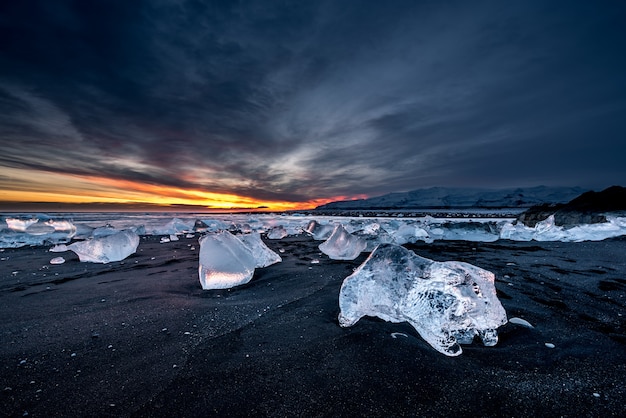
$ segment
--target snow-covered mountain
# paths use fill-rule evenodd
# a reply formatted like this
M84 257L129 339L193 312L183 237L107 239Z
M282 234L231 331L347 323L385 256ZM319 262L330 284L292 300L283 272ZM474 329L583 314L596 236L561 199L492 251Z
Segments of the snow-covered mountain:
M382 196L365 199L332 202L318 207L316 209L349 210L395 209L438 208L524 208L543 203L567 203L588 190L577 187L554 187L539 186L528 188L502 189L456 188L435 187L424 189L419 189L402 193L392 193Z

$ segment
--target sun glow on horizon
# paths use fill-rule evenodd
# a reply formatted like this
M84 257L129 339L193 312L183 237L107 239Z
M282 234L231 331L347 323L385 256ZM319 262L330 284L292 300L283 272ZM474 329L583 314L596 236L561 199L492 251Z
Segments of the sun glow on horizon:
M173 186L150 184L134 181L94 176L84 176L9 168L0 168L0 202L12 202L29 203L33 202L73 204L146 205L161 207L165 209L191 207L215 211L244 210L282 211L310 209L329 202L349 198L345 196L317 199L300 202L259 200L252 197L228 193L208 192L203 190L178 188Z

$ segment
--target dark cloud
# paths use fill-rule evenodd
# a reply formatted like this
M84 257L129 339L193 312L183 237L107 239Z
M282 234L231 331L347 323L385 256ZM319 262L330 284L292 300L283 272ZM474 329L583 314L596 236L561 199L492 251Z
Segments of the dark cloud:
M365 193L372 195L437 185L486 187L527 186L541 184L599 187L626 183L626 168L619 156L626 154L626 77L626 8L619 2L461 2L371 1L321 2L97 1L41 1L4 2L0 7L0 135L0 166L40 169L83 175L94 175L217 192L238 193L263 199L298 200Z

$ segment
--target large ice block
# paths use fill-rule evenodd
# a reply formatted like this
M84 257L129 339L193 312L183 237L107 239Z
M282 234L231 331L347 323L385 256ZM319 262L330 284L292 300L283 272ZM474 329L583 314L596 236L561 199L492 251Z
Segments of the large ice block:
M239 235L237 236L248 248L252 253L255 259L255 267L260 268L268 266L282 261L282 258L268 247L261 239L260 233L252 233Z
M367 242L363 239L347 232L342 224L337 224L335 227L333 232L327 240L318 246L321 251L332 259L339 260L354 260L361 252L365 250L367 246Z
M224 289L247 283L252 279L257 261L248 247L239 239L227 231L221 231L216 233L209 233L200 238L199 271L199 277L202 288L206 290L211 289Z
M113 234L88 240L76 242L67 246L67 249L75 252L78 256L81 262L107 263L110 262L120 261L135 253L139 243L139 237L135 232L128 230L123 230Z
M488 347L497 344L497 328L507 322L506 313L496 295L493 273L467 263L453 261L437 262L421 257L401 246L381 243L355 272L344 280L339 295L339 324L343 327L353 326L362 316L374 316L390 322L409 322L433 348L446 355L453 356L461 354L462 350L459 344L470 344L477 334Z

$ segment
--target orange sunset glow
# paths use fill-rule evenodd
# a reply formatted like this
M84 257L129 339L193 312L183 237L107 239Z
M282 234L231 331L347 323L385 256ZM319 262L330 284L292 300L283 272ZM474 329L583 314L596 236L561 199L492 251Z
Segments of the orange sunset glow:
M10 188L5 184L0 184L0 206L3 202L39 202L69 204L89 204L132 205L148 205L158 209L193 207L194 210L225 211L250 211L254 210L271 211L282 211L310 209L329 202L348 199L345 195L322 199L316 199L300 202L258 200L250 197L227 193L221 193L179 188L164 185L148 184L134 181L92 176L80 176L56 173L30 171L15 169L3 169L0 175L13 178ZM24 183L22 188L20 179L28 178L28 184ZM361 195L349 198L359 198L366 197Z

